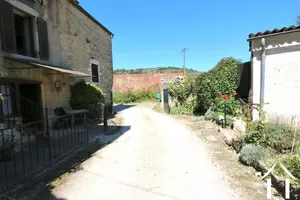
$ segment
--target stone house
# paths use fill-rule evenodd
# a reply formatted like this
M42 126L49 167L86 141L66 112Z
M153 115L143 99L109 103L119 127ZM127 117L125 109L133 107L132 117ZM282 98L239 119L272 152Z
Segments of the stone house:
M112 49L112 42L113 34L79 5L78 1L72 0L0 0L0 31L1 35L0 40L0 92L7 98L0 103L0 124L3 123L5 118L17 118L21 119L22 123L27 123L32 121L41 119L43 114L43 108L49 108L49 115L54 115L54 108L61 107L69 107L70 90L70 86L77 81L82 79L93 82L101 87L103 91L107 94L106 99L107 104L111 102L111 93L113 82Z
M286 118L299 116L300 112L300 106L299 102L300 92L300 26L291 26L279 29L275 29L272 31L259 32L254 34L250 34L248 40L250 45L251 59L251 79L252 97L253 103L260 104L264 104L263 108L267 113L269 117L277 116ZM258 119L259 115L258 112L254 112L253 115L254 119Z

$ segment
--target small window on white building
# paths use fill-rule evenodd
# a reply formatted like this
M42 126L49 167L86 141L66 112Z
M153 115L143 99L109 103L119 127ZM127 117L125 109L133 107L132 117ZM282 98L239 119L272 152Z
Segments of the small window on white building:
M99 79L100 71L99 62L95 60L91 60L90 63L90 69L92 77L92 82L95 83L100 83L100 77Z

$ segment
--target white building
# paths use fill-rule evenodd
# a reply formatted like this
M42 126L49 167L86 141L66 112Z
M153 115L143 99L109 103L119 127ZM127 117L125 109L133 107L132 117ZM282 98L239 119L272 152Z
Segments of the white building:
M269 117L274 116L294 117L295 115L300 116L300 42L300 26L291 26L287 28L275 29L272 31L259 32L255 34L250 34L248 39L251 53L251 86L253 94L253 102L258 104L263 102L268 104L264 104L264 109L267 113ZM258 112L254 112L253 114L254 120L259 118Z

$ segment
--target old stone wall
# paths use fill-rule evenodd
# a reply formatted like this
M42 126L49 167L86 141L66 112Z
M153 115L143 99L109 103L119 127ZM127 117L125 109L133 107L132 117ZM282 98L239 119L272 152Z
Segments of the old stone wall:
M163 78L177 76L183 76L183 74L181 73L166 73L162 74L130 74L118 75L114 75L114 80L113 91L116 92L125 92L129 90L137 91L142 89L152 87L150 86L158 85L160 86L162 77Z
M112 88L113 84L112 48L111 35L88 17L68 0L57 1L57 25L60 36L60 59L62 67L71 68L91 75L90 64L91 59L98 61L100 66L100 83L99 85L103 91L107 94L107 100L109 103L110 99L109 94Z
M17 5L19 10L23 10L33 16L42 18L47 21L49 45L49 61L43 61L43 63L71 69L91 74L90 65L90 59L97 60L100 66L100 81L99 85L107 95L107 102L110 102L111 98L109 94L112 88L113 82L112 50L111 35L88 17L68 0L44 0L42 6L36 4L32 5L28 5L21 0L17 1L9 0L14 6ZM82 77L74 78L69 74L63 74L53 71L39 68L14 70L6 70L12 67L21 68L30 67L24 64L4 59L4 56L27 59L27 57L2 52L0 47L0 78L11 78L12 82L15 79L31 80L41 83L43 107L54 108L60 106L69 107L70 87L75 81L82 79L90 81L91 78ZM54 87L56 80L61 84L61 88L58 89ZM41 60L29 58L37 63Z

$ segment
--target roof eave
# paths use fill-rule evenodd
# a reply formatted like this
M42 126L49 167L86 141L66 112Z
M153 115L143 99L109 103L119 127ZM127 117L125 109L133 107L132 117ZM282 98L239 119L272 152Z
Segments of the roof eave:
M79 4L79 3L74 0L69 0L69 2L70 2L77 8L82 12L89 18L98 25L102 28L108 33L111 35L111 38L115 37L114 36L114 34L103 25L97 20L89 13L82 7Z
M296 29L294 30L286 31L282 32L274 33L263 35L252 37L247 39L247 41L249 41L250 43L251 40L263 38L268 37L280 35L291 33L298 32L300 31L300 29Z

